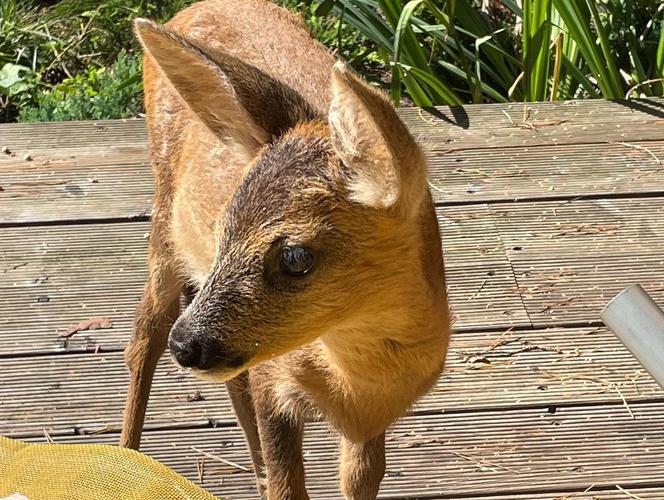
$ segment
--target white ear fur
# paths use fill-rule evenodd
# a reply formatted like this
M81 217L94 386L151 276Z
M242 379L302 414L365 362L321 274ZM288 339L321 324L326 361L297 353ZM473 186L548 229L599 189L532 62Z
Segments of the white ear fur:
M243 148L249 156L269 140L269 133L258 125L242 104L228 76L201 50L176 33L160 25L144 19L135 19L135 30L142 45L154 60L183 99L197 116L215 133L235 142Z
M352 180L350 184L351 200L374 208L395 209L406 214L417 211L426 191L426 166L422 155L413 138L398 117L393 107L382 94L353 74L342 62L337 62L332 73L332 100L329 113L329 120L333 144L338 155L352 171Z

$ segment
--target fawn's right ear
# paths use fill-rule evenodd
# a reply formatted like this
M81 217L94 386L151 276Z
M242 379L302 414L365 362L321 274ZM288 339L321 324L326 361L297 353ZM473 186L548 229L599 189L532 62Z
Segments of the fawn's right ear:
M426 162L420 149L390 103L383 94L359 78L343 62L336 62L332 72L332 98L329 115L332 143L337 153L351 171L349 186L351 200L375 208L384 209L410 217L418 214L428 189L426 177Z
M142 46L149 53L183 99L197 116L216 134L237 143L251 157L259 148L298 123L313 118L315 114L310 105L294 90L260 70L222 51L207 49L163 26L144 19L135 19L135 29Z

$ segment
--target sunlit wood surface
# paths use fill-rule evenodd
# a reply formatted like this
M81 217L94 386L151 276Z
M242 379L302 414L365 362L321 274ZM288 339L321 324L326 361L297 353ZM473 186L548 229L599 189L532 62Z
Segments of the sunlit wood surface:
M597 316L606 302L621 289L638 281L664 306L664 99L621 102L593 101L473 106L432 110L404 109L400 113L430 154L430 185L437 204L445 254L450 299L456 318L446 373L434 388L389 432L387 473L380 493L382 498L561 499L664 499L664 393L604 326ZM0 434L30 440L117 443L128 376L122 357L146 274L146 249L153 186L147 155L145 124L140 120L0 125L0 271ZM232 498L256 498L249 457L223 387L196 380L178 371L166 355L158 367L147 416L143 450L216 494ZM337 498L335 437L322 424L312 423L307 430L305 452L308 485L312 498ZM111 318L110 328L79 331L66 337L67 327L93 318ZM232 467L212 456L239 464Z

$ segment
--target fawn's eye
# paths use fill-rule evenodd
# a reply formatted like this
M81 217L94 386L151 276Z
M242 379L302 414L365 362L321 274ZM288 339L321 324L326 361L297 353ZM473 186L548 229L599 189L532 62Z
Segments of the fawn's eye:
M286 246L282 248L280 258L280 269L286 274L293 277L300 277L309 273L313 267L314 261L314 257L312 253L302 246L296 245L292 246Z

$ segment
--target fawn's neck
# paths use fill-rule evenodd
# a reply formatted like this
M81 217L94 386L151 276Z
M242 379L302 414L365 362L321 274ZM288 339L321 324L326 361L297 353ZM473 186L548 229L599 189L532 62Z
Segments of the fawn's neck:
M424 304L419 308L393 310L389 318L378 316L323 335L317 342L319 346L317 368L300 381L307 392L311 394L319 407L331 423L347 436L360 441L372 438L386 428L397 418L404 415L413 402L433 385L442 370L446 352L448 332L446 311L442 311L439 304Z
M447 312L440 302L428 301L415 305L410 301L406 304L397 305L380 313L354 320L322 336L320 342L331 371L346 383L356 386L374 383L375 379L387 380L407 376L416 384L417 377L426 378L442 367L447 346L448 326Z

